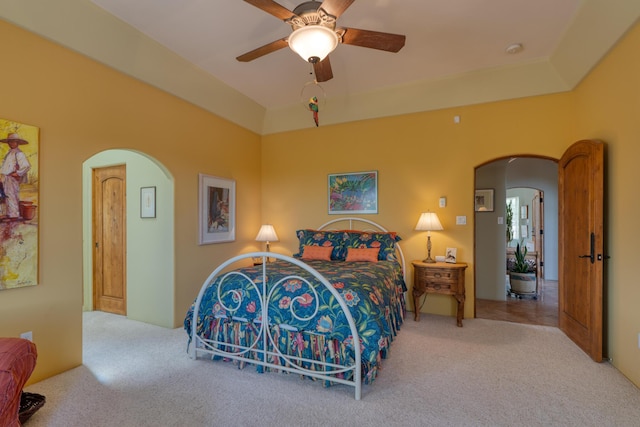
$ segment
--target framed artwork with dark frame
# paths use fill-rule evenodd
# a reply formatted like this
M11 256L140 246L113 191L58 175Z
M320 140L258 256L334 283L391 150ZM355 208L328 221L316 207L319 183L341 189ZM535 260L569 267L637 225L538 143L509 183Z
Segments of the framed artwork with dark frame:
M221 178L203 174L199 174L199 245L224 242L230 242L235 240L235 181L230 179Z
M334 174L328 174L328 214L374 214L378 212L377 184L377 171Z
M476 189L475 192L475 212L494 212L494 189Z

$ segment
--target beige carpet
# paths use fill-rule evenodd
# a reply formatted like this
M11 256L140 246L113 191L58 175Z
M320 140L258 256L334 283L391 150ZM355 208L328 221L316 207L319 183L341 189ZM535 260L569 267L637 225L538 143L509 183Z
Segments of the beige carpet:
M426 315L417 323L409 318L391 348L391 353L375 383L364 387L361 401L354 401L352 388L342 385L328 388L296 376L271 373L259 375L252 367L239 371L229 363L189 360L186 350L187 337L182 329L166 329L99 312L84 314L84 365L28 387L27 391L45 394L47 404L26 423L27 427L61 426L304 426L640 426L640 391L608 363L595 364L556 328L478 319L466 319L463 328L456 328L454 318Z

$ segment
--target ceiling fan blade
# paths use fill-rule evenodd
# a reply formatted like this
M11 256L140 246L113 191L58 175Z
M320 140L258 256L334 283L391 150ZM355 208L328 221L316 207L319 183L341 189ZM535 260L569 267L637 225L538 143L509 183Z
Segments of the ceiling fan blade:
M294 13L283 6L271 0L243 0L246 2L276 17L280 19L285 21L289 19L294 16Z
M314 63L313 66L317 82L325 82L333 78L332 68L330 62L328 55L324 60Z
M239 56L236 59L241 62L248 62L270 53L274 52L288 46L287 38L283 38L272 42Z
M320 7L326 11L329 14L337 18L356 0L324 0Z
M345 31L342 37L342 43L347 44L392 52L398 52L405 44L406 36L388 33L351 28L344 28Z

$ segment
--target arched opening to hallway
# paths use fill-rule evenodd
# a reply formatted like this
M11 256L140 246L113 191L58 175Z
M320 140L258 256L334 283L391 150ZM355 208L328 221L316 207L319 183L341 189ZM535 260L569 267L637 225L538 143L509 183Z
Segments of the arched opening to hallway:
M142 153L130 150L107 150L96 154L83 163L83 311L93 311L93 253L95 246L92 236L93 232L92 209L92 169L115 165L124 165L126 169L126 279L127 284L126 311L128 318L164 327L173 327L175 306L174 241L174 183L173 178L166 168L154 159ZM141 215L142 188L154 188L155 198L155 218Z
M557 326L558 237L558 165L555 159L531 156L510 156L490 161L477 167L475 173L475 189L494 189L493 212L480 211L475 213L475 249L476 317ZM544 203L540 214L544 219L544 229L534 228L533 217L533 203L528 206L529 211L526 218L522 218L521 205L513 215L518 215L520 231L526 230L527 235L544 233L544 240L540 239L538 248L534 242L530 247L532 251L540 254L539 258L545 262L539 278L538 287L540 291L537 298L519 298L508 295L507 264L507 253L510 247L515 245L515 238L507 243L506 232L507 191L516 188L529 188L539 190L544 196ZM529 205L524 196L522 205ZM518 242L522 236L520 232Z

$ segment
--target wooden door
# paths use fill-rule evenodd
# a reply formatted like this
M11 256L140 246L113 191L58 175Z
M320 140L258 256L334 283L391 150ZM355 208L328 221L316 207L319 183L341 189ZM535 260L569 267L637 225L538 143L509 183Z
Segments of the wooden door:
M535 249L538 254L536 269L537 278L540 280L544 277L544 204L544 192L537 189L532 201L532 237Z
M93 268L93 299L94 309L126 316L126 169L124 165L93 169L93 243L94 247Z
M574 143L563 155L559 164L559 189L558 193L559 213L559 328L597 362L602 362L603 353L603 237L604 145L600 141L585 140Z

